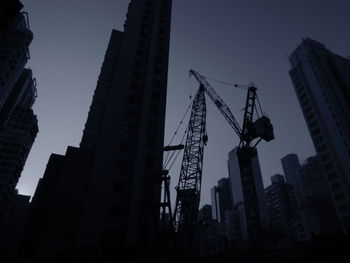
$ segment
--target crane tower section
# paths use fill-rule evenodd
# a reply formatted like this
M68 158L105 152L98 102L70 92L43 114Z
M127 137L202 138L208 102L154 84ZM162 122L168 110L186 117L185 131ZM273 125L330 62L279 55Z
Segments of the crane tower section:
M189 124L187 130L187 134L179 180L178 185L176 188L177 192L176 202L174 216L175 216L174 227L183 245L190 247L192 242L194 227L197 222L202 176L204 146L208 139L206 131L206 105L203 85L201 85L197 93L193 102Z

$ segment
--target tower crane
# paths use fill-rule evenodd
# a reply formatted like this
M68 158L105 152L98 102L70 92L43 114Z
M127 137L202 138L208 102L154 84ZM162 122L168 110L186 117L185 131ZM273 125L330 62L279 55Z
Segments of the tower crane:
M261 140L270 141L274 139L273 128L271 124L270 119L262 114L261 107L256 95L257 88L252 85L248 89L244 114L243 124L241 128L229 108L204 77L194 70L189 71L190 76L194 76L200 85L193 102L189 123L178 185L176 188L177 194L174 215L174 228L177 233L178 239L184 247L191 247L193 242L195 228L197 223L202 177L203 158L204 148L207 142L208 138L206 131L206 110L205 93L206 93L226 119L240 140L237 152L238 162L239 162L245 211L248 231L250 241L259 240L261 233L262 221L255 186L254 174L252 164L252 158L257 155L256 146ZM258 112L256 100L260 108L261 114L254 122L254 112ZM254 139L258 140L253 144Z

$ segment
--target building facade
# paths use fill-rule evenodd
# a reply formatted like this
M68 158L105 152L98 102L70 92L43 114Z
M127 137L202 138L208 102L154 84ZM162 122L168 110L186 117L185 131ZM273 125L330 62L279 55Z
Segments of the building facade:
M145 246L154 245L156 241L156 228L159 223L159 206L160 198L166 99L170 32L171 8L171 0L144 0L130 2L124 32L113 31L111 39L114 43L112 48L108 50L90 110L82 141L81 148L90 147L94 148L95 155L86 192L85 203L78 235L78 241L84 249L90 246L94 246L103 239L107 246L120 243L124 246Z
M294 51L289 58L292 67L289 72L312 139L318 155L320 158L328 183L336 209L338 217L342 223L344 232L348 232L350 225L350 60L331 52L322 44L307 37Z
M220 212L219 193L219 189L217 186L213 186L215 187L211 188L211 195L212 219L218 222L220 222L221 218L220 217Z
M305 163L298 169L297 174L299 180L301 193L300 200L300 212L306 235L306 237L310 239L316 236L323 236L341 233L341 226L337 216L335 207L332 201L332 196L329 189L326 175L322 168L322 164L318 156L313 157L309 157Z
M6 217L12 202L16 195L15 189L27 158L38 131L37 119L31 108L34 103L36 96L36 83L31 70L24 68L29 58L29 46L32 40L33 35L30 29L27 14L21 12L22 5L17 1L5 1L1 6L1 12L5 12L0 20L0 232L1 230L1 225L6 224Z
M92 258L101 262L123 257L123 253L132 250L151 251L158 245L160 213L160 199L166 100L171 11L172 0L144 0L130 2L123 32L113 29L95 91L79 148L68 147L65 156L52 154L44 176L39 184L32 203L31 212L24 243L31 245L22 247L22 256L47 260L64 255L88 260Z
M229 178L223 178L218 181L217 186L214 186L211 190L211 198L212 214L212 218L218 222L219 223L223 223L225 219L225 211L232 209L232 199L231 188Z
M281 161L285 177L285 181L293 186L293 187L297 201L299 202L300 194L299 182L298 180L297 171L301 166L297 155L292 153L285 156L281 159Z
M301 241L303 235L297 233L304 233L300 218L296 199L293 187L292 185L285 182L285 178L283 175L277 174L271 177L271 185L265 188L265 194L267 202L268 211L269 219L269 224L272 229L279 235L280 241L285 240L289 243L292 242Z

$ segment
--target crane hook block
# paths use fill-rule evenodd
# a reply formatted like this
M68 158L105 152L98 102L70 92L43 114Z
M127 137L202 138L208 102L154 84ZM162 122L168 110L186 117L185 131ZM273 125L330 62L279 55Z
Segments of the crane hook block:
M204 135L203 138L204 145L206 145L208 141L208 136L206 135Z
M257 137L261 137L263 139L267 142L268 142L274 139L275 138L274 136L273 127L269 118L265 116L263 116L254 122L254 126L257 136Z

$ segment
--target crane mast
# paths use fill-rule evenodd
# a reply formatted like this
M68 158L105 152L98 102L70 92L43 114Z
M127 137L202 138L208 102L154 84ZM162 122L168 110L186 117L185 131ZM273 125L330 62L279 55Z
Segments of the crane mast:
M184 247L190 248L192 244L194 233L194 227L197 222L198 210L200 199L200 193L202 177L203 158L204 146L207 142L206 125L206 106L203 86L201 85L197 93L193 102L189 124L187 130L187 134L179 180L178 185L176 188L177 194L174 216L175 220L174 225L178 238Z

